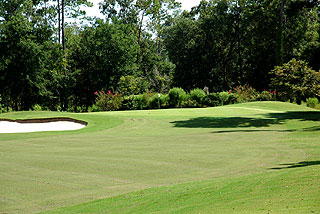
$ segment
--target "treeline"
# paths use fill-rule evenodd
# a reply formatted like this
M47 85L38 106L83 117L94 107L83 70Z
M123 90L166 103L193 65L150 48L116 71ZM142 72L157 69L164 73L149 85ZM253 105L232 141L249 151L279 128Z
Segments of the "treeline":
M189 12L180 12L180 4L173 0L105 0L101 2L100 9L107 19L103 20L88 17L80 10L81 6L92 6L87 0L12 0L0 2L0 105L8 110L28 110L38 106L52 110L75 110L80 107L86 110L96 102L97 96L95 92L113 90L127 95L142 94L146 92L167 93L172 87L180 87L187 91L197 88L206 88L209 93L228 91L238 86L248 84L260 91L277 88L274 84L275 72L271 72L274 68L288 62L293 58L306 61L312 70L320 71L320 22L319 15L320 3L316 0L294 0L290 1L278 0L223 0L203 1ZM66 23L66 17L83 18L85 24ZM316 92L312 96L320 93Z

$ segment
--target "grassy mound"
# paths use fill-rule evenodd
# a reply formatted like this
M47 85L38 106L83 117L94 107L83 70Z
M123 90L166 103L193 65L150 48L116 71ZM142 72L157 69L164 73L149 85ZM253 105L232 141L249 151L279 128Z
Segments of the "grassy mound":
M43 213L268 213L316 213L320 211L319 173L320 147L320 112L292 104L275 102L258 102L203 109L171 109L165 110L113 112L82 114L39 113L27 112L1 115L1 118L20 119L45 117L64 116L87 121L89 126L82 130L67 132L0 135L0 169L2 173L0 184L0 193L2 197L0 201L1 212L28 213L51 210Z

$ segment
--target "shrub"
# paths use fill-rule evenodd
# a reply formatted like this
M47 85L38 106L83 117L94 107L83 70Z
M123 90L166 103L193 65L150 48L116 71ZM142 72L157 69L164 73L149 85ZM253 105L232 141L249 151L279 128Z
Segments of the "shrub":
M153 94L149 92L145 92L144 94L135 95L127 96L124 100L124 108L122 109L136 110L140 110L147 109L148 107L149 102L150 98L152 95Z
M167 94L163 94L163 96L162 94L160 98L161 102L161 107L164 108L168 108L169 106L169 95Z
M135 95L131 95L133 96L125 96L123 99L122 109L125 110L136 110L138 109L138 105L136 103L134 99Z
M93 104L93 105L88 107L88 112L97 112L101 111L99 107L95 104Z
M268 91L264 90L264 91L258 94L256 99L259 101L272 101L276 100L276 93L277 95L276 91Z
M62 107L59 105L58 104L55 108L57 112L61 112L62 111Z
M36 104L32 107L33 112L34 111L42 111L42 107L40 105Z
M198 102L189 98L187 100L182 102L181 105L181 107L190 108L194 108L199 107L199 106Z
M2 100L1 95L0 93L0 114L4 112L4 107L1 103Z
M76 111L74 112L79 113L86 112L86 107L84 106L76 106L76 110L75 108Z
M175 88L170 89L168 94L169 96L169 100L170 106L175 107L181 107L183 102L187 100L187 95L185 91L181 88L179 88L175 87Z
M3 104L0 103L0 115L2 113L6 113L6 109Z
M220 105L225 105L229 104L229 98L230 92L220 92L218 95L220 103L222 104Z
M190 91L190 96L191 100L195 101L197 104L197 106L201 106L205 97L206 97L206 93L201 89L197 88Z
M133 100L136 107L137 105L137 109L138 109L142 110L147 108L148 106L148 99L145 98L147 97L142 94L138 95L134 95L133 98Z
M122 104L122 99L121 94L120 94L116 92L112 92L110 89L107 93L103 92L105 91L95 92L95 95L97 95L96 101L96 105L98 106L100 110L105 111L113 111L118 110L121 108Z
M238 86L232 90L229 91L229 95L230 93L234 93L233 94L236 99L236 102L239 103L254 101L256 100L257 93L255 89L253 88L248 84L247 84L243 86Z
M160 94L160 96L159 98L159 94L154 94L149 100L149 108L154 109L156 109L160 107L161 108L167 108L169 104L169 96L165 94Z
M106 111L107 109L107 102L108 102L106 93L104 91L101 91L93 93L97 96L96 101L96 103L95 103L101 110L102 111Z
M305 101L307 102L307 106L311 108L319 108L320 107L319 104L319 100L316 98L309 98Z
M203 105L213 107L218 106L220 105L220 101L219 94L217 93L210 93L210 94L206 96L203 100Z

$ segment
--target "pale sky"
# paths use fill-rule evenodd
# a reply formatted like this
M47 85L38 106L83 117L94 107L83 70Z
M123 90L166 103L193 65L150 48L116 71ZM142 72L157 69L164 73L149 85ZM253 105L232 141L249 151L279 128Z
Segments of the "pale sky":
M104 16L100 13L98 3L99 5L100 0L89 0L95 5L91 8L87 8L86 11L88 16L96 16L102 18L104 18ZM177 0L177 1L182 3L182 10L189 10L193 7L198 5L199 4L201 0Z

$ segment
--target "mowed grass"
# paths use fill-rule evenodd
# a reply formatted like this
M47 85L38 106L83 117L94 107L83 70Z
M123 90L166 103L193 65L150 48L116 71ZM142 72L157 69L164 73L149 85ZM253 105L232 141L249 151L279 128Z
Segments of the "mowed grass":
M89 121L88 127L78 131L17 134L0 134L0 213L32 213L47 211L43 213L320 213L320 112L307 108L287 103L271 102L258 102L203 109L178 109L75 114L48 112L21 112L0 115L1 118L17 119L47 117L69 117Z

